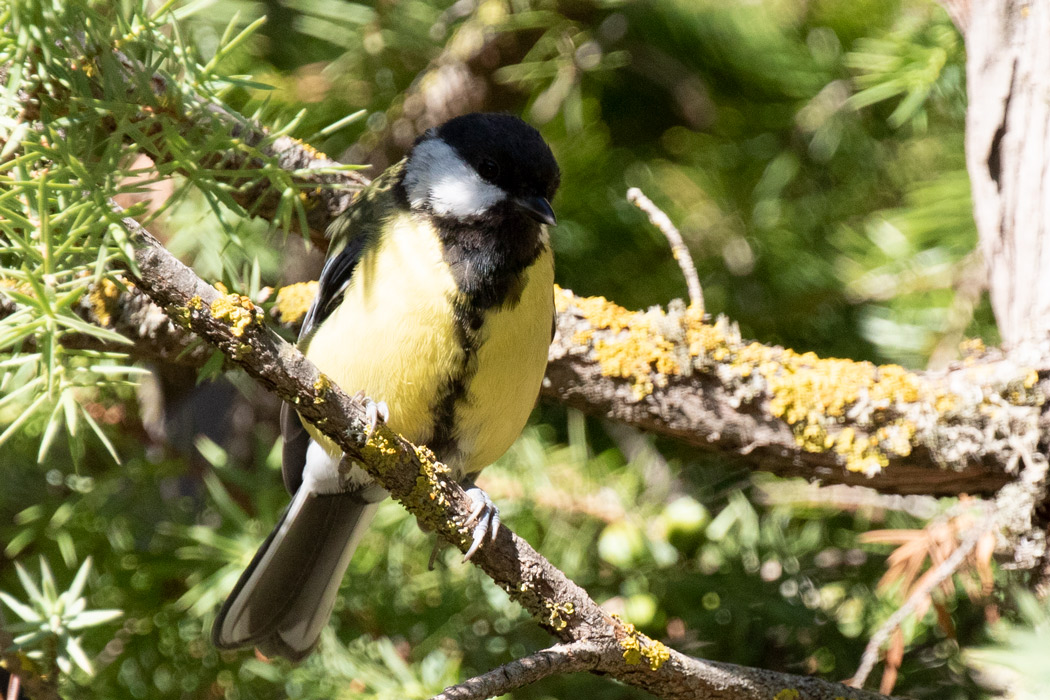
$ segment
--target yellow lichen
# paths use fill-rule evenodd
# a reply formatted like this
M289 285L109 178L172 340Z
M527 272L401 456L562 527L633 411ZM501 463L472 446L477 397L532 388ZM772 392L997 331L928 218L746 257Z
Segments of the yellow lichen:
M299 147L313 158L316 159L327 159L328 156L308 143L292 138Z
M958 397L952 394L938 393L934 399L934 407L936 412L942 415L955 410L958 405Z
M120 293L120 288L110 279L104 277L99 284L94 286L89 293L89 299L94 316L99 324L104 327L110 326L112 322L112 312Z
M976 356L983 355L987 349L982 339L978 338L970 338L962 341L959 345L960 354L964 356Z
M801 697L800 693L797 689L789 688L785 688L777 693L772 700L797 700Z
M659 669L670 657L670 650L661 642L657 640L653 640L646 637L648 644L642 647L641 654L649 664L650 670L655 671Z
M1038 381L1038 373L1034 370L1030 370L1023 380L1023 385L1025 389L1031 389L1037 385Z
M623 652L623 658L627 665L639 665L643 660L647 662L650 670L657 671L670 657L670 650L662 643L649 637L643 633L639 632L633 624L625 622L617 615L613 613L612 617L622 624L624 635L618 640Z
M279 321L283 324L291 324L301 322L305 316L313 300L316 296L318 288L318 281L296 283L285 286L278 291L274 307L279 316Z
M591 342L596 330L610 331L609 335L594 340L593 351L604 376L622 378L631 381L634 398L640 400L652 393L654 386L653 375L673 375L682 372L674 355L675 345L653 327L652 321L644 313L630 312L602 297L574 298L569 297L570 301L592 327L575 333L574 341L580 343ZM556 306L567 308L566 295L556 294Z
M911 403L919 399L919 390L913 375L897 365L875 366L870 363L834 358L821 359L812 353L797 354L789 350L783 350L780 365L765 373L773 398L770 405L771 412L792 425L820 416L839 418L844 416L847 408L863 397L872 400L877 408L884 408L895 402Z
M849 426L832 435L828 433L828 427L845 418L847 411L863 399L869 411L885 411L895 406L917 402L925 395L930 395L938 406L946 409L954 405L954 399L948 394L936 394L922 385L917 377L898 365L875 366L870 363L832 358L819 358L813 353L800 354L782 349L779 363L762 364L759 370L766 379L771 393L770 412L793 426L797 444L807 451L820 452L832 449L843 457L848 470L870 474L876 473L889 463L889 455L906 456L911 453L914 426L896 417L878 427L872 435L859 435Z
M310 309L310 305L317 295L318 282L312 282L297 282L281 288L277 293L277 299L274 305L274 309L278 314L281 323L299 323Z
M315 396L314 401L315 404L320 404L325 402L325 396L332 386L330 379L324 373L320 373L316 381L314 382L313 387L317 395Z
M569 624L565 618L574 614L574 606L572 602L558 603L549 600L544 602L544 605L548 611L548 617L546 621L555 631L561 631Z
M581 314L594 328L610 330L615 332L629 330L638 313L629 311L603 297L597 296L596 297L574 298L574 305Z
M249 298L243 295L231 294L225 294L213 302L209 307L214 318L228 322L230 326L232 334L237 337L241 337L254 320L261 320L261 314Z
M427 530L460 530L459 524L447 519L443 519L447 502L444 496L444 489L450 480L451 470L446 465L437 461L432 451L424 447L416 447L415 454L420 463L420 468L412 488L408 493L397 498L419 518ZM381 474L389 472L400 465L400 452L398 444L384 436L384 430L377 430L372 436L365 448L366 452L374 452L375 457L368 459L369 463L373 463Z
M591 342L595 333L595 329L587 328L586 329L582 329L573 334L572 342L577 345L586 345Z

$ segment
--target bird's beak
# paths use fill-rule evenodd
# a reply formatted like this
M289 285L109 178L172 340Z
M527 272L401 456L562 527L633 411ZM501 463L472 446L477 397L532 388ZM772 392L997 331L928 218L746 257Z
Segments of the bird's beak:
M556 217L550 204L544 197L536 196L530 197L519 197L514 199L514 203L528 215L532 219L550 226L554 226L557 222Z

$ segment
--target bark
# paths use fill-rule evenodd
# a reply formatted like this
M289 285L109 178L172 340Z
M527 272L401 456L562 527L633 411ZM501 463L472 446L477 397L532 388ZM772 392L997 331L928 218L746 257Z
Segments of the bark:
M1046 339L1050 333L1050 283L1045 278L1050 265L1050 108L1050 4L1020 0L975 0L947 4L954 20L964 29L967 54L968 99L966 147L980 247L987 266L991 301L1005 347L1014 347L1025 341Z

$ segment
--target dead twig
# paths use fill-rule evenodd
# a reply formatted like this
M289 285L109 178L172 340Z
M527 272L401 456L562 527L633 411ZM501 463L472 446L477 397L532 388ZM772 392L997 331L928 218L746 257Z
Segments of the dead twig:
M691 305L703 311L704 303L702 289L694 262L681 234L671 221L669 217L660 209L638 188L629 188L626 195L628 201L646 214L652 224L664 234L670 244L673 256L680 266L686 281Z
M774 483L757 483L756 500L764 505L773 506L779 505L819 507L851 512L860 510L877 514L886 511L904 512L911 516L925 520L933 518L941 509L936 497L922 495L883 494L872 488L840 484L828 485L806 482L787 482L779 480Z
M976 523L956 549L939 565L925 576L925 580L914 589L902 606L895 611L880 627L870 639L862 655L861 663L854 676L846 683L856 688L862 688L877 660L881 648L901 623L919 607L925 605L933 589L950 577L955 573L985 535L996 526L996 518L994 512L986 512L985 516Z

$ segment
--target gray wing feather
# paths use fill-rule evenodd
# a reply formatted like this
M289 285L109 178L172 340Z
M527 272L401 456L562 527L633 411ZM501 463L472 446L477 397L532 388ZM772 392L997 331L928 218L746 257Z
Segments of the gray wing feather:
M370 238L366 233L351 238L344 248L336 253L325 262L319 281L318 292L305 318L299 334L300 343L309 337L312 331L321 324L342 301L343 295L351 280L354 271L363 253Z

